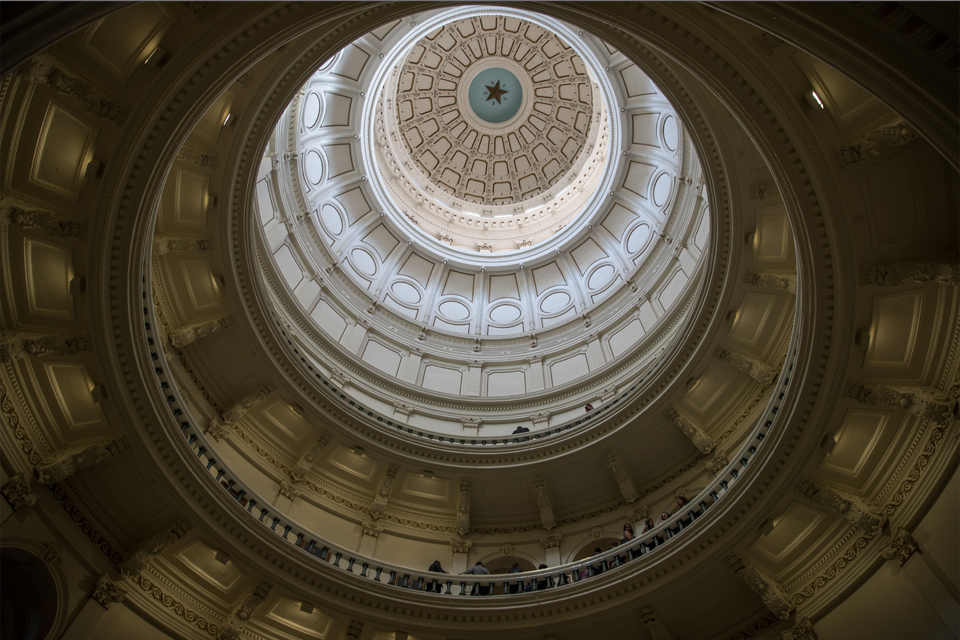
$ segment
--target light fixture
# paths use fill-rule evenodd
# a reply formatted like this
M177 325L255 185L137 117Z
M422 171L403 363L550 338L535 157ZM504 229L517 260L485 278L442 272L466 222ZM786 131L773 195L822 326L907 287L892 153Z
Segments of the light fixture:
M744 239L745 244L749 245L753 244L755 236L755 232L750 232L745 234Z
M364 455L365 451L362 447L358 446L354 446L352 450L354 454L359 456L361 457Z
M227 126L231 125L234 121L234 117L232 113L227 113L223 121L223 126Z
M215 560L225 565L230 561L230 556L222 551L217 551L215 556Z
M88 180L98 177L102 174L103 165L102 162L92 157L87 163L84 178Z
M290 405L290 409L299 417L303 417L304 408L299 404L295 403Z
M144 63L147 66L151 66L155 67L158 66L165 56L167 51L157 46L145 60Z
M71 296L75 296L85 291L85 278L82 276L74 276L69 282L69 293Z
M106 391L104 385L95 385L90 392L93 399L96 404L101 404L106 398Z
M820 109L822 110L826 108L824 104L818 95L815 90L808 90L804 95L805 99L811 107Z
M433 479L434 477L434 472L430 470L423 470L422 477L426 479Z
M775 524L773 520L767 519L761 526L761 533L763 536L767 536L774 530Z
M836 435L832 434L828 434L821 440L820 447L825 451L826 455L832 453L835 448L837 444L837 439Z
M315 608L313 604L309 603L310 602L302 601L300 607L301 612L308 614L312 614Z
M217 205L218 200L216 196L208 194L206 197L206 206L208 210L215 208Z

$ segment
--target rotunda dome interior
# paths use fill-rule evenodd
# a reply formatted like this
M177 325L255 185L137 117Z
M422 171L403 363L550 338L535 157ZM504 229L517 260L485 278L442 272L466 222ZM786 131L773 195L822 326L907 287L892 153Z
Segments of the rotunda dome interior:
M958 366L957 159L951 148L948 85L956 82L956 39L941 33L922 46L902 34L889 37L900 57L888 60L850 29L839 54L814 35L846 20L890 36L894 15L859 6L790 8L771 18L757 5L556 5L146 3L101 14L79 7L77 30L18 61L0 85L3 220L2 465L5 574L44 564L48 637L387 639L636 637L641 638L845 638L852 629L921 629L935 638L956 636ZM26 18L7 39L28 52ZM876 615L863 594L889 594ZM936 14L911 14L931 30Z

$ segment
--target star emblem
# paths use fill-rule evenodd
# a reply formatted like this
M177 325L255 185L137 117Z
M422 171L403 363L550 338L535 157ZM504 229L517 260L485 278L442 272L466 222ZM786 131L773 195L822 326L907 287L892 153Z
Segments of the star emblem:
M488 86L484 86L488 93L486 100L488 101L492 100L496 100L498 104L502 104L501 97L505 94L509 92L502 88L501 89L499 79L494 85Z

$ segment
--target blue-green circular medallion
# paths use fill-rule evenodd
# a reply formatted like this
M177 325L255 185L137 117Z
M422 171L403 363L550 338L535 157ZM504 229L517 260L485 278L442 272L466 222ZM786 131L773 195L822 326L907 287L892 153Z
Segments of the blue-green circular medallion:
M494 124L504 123L517 114L523 102L523 94L521 84L513 73L502 68L495 67L486 69L478 73L472 81L469 88L469 101L470 107L476 116L482 120Z

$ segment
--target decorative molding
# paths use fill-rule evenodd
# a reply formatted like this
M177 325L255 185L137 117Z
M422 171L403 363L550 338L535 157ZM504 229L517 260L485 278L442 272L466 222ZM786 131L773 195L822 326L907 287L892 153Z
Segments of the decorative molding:
M468 553L472 545L472 540L452 539L450 541L453 553Z
M385 511L396 480L399 468L391 465L386 468L384 476L379 483L373 503L369 510L369 514L372 519L376 520L382 517Z
M149 594L157 601L190 624L215 637L219 634L220 628L195 612L186 608L182 603L162 591L159 586L153 583L140 572L131 578L133 583L137 585L145 592Z
M919 417L944 424L954 418L958 402L950 397L945 392L929 387L898 387L867 383L854 379L849 379L847 389L847 395L863 403L881 408L897 410L903 409Z
M740 354L731 352L722 347L718 347L715 353L716 357L725 362L732 365L753 378L758 382L764 385L769 385L774 381L775 371L760 361Z
M767 200L780 199L780 193L775 183L764 183L766 184L755 185L751 187L751 200L755 201L760 200Z
M674 640L673 636L667 629L654 610L650 605L644 605L639 608L640 619L643 623L645 628L650 636L651 640Z
M274 389L271 384L265 384L261 388L254 392L247 395L234 403L221 413L221 419L224 424L229 425L238 421L243 415L257 404L268 397Z
M203 168L215 169L218 157L217 154L192 146L184 144L179 151L177 155L177 160L185 161Z
M956 287L960 282L960 267L957 256L944 255L936 255L869 266L861 265L861 284L881 286L900 286L906 283L920 283L935 282Z
M61 357L72 355L89 350L89 340L87 334L59 335L51 335L36 337L31 337L13 332L5 332L3 341L0 345L0 361L9 362L33 356L49 355Z
M99 547L102 553L108 557L113 564L119 564L122 559L120 553L115 550L110 543L101 533L93 528L93 523L75 506L73 502L66 494L63 488L57 484L53 484L50 488L55 498L67 513L72 520L77 523L90 540Z
M745 277L744 282L760 287L777 289L786 291L790 293L796 293L796 276L791 274L778 274L763 272L747 271Z
M781 633L781 640L818 640L818 636L815 632L813 625L807 617L797 619L797 624L791 629Z
M209 238L176 238L155 236L153 243L153 247L154 255L159 256L175 253L190 252L199 252L211 250L211 242Z
M540 541L544 548L544 549L555 548L559 548L562 535L558 533L540 537Z
M777 623L781 619L771 614L769 614L764 617L752 623L742 630L727 638L727 640L745 640L758 634L772 625Z
M269 582L261 581L236 609L229 616L217 636L218 640L237 640L245 626L256 610L268 596L273 587Z
M847 550L810 584L792 596L792 604L798 606L821 590L846 567L857 558L859 554L876 535L871 531L856 539Z
M905 145L916 138L916 134L902 119L855 135L834 149L841 167L849 166L870 159L878 158L882 151L893 147Z
M384 526L370 521L364 520L362 523L362 535L374 538L378 538L379 534L384 530Z
M168 335L171 344L178 349L181 349L204 337L216 332L224 330L232 326L232 322L228 315L217 319L191 325L178 330L173 333Z
M284 497L292 501L296 500L301 494L300 490L297 485L283 480L281 480L279 488L279 495Z
M713 451L716 445L702 429L695 425L687 418L678 412L675 408L670 408L666 415L690 440L695 447L702 453L706 455Z
M896 560L901 567L916 553L921 553L919 545L905 528L899 527L894 533L887 547L882 550L881 555L885 560Z
M0 487L0 493L7 501L14 512L22 506L32 506L36 504L37 500L37 496L31 492L28 484L29 480L20 472L15 475L10 477L7 483Z
M462 536L466 534L470 531L470 511L471 485L470 481L461 479L459 487L459 494L457 506L456 523L456 530L458 534Z
M147 540L117 565L122 577L133 577L143 571L147 566L164 548L182 538L192 527L186 520L180 520L172 526Z
M637 500L639 496L633 481L624 465L620 463L615 453L611 451L605 454L604 459L607 465L610 469L619 486L624 499L627 503L631 503Z
M774 615L783 620L788 619L795 607L771 577L762 572L738 554L734 553L727 559L727 563L731 570L742 579L747 586L759 596L769 611Z
M726 453L723 451L718 450L713 458L705 463L706 468L713 472L715 475L719 475L724 468L730 463Z
M803 477L797 489L808 498L819 504L824 506L843 516L858 528L880 534L887 524L887 516L883 514L873 514L859 498L840 490L830 488L818 482Z
M0 222L17 226L26 229L35 229L48 236L62 238L72 238L83 239L85 235L85 224L67 216L43 210L31 209L25 209L13 204L0 204Z
M552 504L545 477L536 475L533 479L534 487L537 497L537 501L540 512L541 522L544 529L549 530L557 526Z
M290 477L294 482L303 483L304 479L314 464L322 450L326 447L332 437L325 430L318 439L298 461L290 473Z
M76 448L60 451L38 463L35 467L39 480L42 484L53 485L69 477L81 469L93 466L119 455L126 450L126 446L122 438L108 441L102 441Z
M394 401L393 406L395 414L401 415L405 417L409 416L412 411L413 411L413 407L398 401Z
M550 411L541 411L528 417L534 425L545 423L549 422L550 415Z
M125 593L116 586L106 575L102 575L98 580L89 598L100 604L104 609L108 609L110 604L122 602L125 597Z
M117 123L123 109L119 102L110 97L87 81L67 73L60 67L59 62L45 54L41 53L26 61L15 72L29 82L48 86L61 94L78 100L84 109L91 114Z

